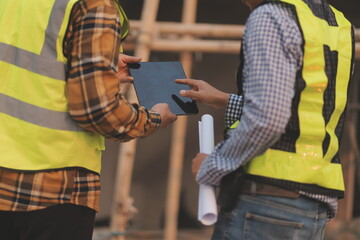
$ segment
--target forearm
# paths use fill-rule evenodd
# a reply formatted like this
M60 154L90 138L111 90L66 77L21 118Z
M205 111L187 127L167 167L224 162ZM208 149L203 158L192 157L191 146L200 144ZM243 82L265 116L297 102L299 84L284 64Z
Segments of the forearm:
M197 182L212 185L219 185L222 178L227 174L237 169L242 165L249 161L260 153L264 152L268 148L280 137L286 126L286 122L281 122L278 127L274 127L272 122L260 121L255 117L253 113L247 113L246 109L237 128L232 131L227 139L219 143L214 150L203 163L197 176Z
M104 103L106 107L101 107L102 103L92 105L92 103L96 103L96 101L87 100L88 110L83 109L83 103L77 104L69 104L69 112L75 122L83 128L102 135L112 140L123 141L127 141L136 138L150 135L158 129L160 124L160 115L144 108L136 104L130 104L122 95L116 95L111 103Z
M116 61L95 61L92 59L86 62L87 71L80 71L85 67L82 64L78 66L74 64L71 71L76 73L81 72L81 74L70 74L67 83L67 92L69 104L69 112L74 121L80 126L90 131L98 133L106 137L114 140L127 141L136 138L152 134L160 125L160 116L156 113L146 109L136 104L131 104L120 93L119 81L114 70L108 62L112 62Z
M68 51L70 66L67 82L67 93L69 112L74 121L80 126L90 131L98 133L114 140L126 141L135 138L152 134L159 127L160 121L159 115L136 104L130 104L120 93L120 80L117 76L118 52L120 45L120 25L118 19L118 13L116 8L106 5L88 9L81 8L80 13L76 14L68 34L66 44ZM102 16L98 18L94 18L94 16Z

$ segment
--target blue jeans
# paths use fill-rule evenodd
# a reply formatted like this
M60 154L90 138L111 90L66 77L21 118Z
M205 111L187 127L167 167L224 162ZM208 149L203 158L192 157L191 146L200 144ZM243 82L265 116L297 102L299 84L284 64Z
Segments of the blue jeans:
M220 209L219 217L214 229L212 240L318 240L323 239L323 235L327 219L327 205L305 197L293 198L276 197L260 195L255 196L245 195L240 195L235 207L231 212L225 212Z

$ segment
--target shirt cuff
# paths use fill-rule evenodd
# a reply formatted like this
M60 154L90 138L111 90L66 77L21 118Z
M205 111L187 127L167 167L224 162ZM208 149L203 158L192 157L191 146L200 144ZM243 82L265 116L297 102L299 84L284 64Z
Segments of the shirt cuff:
M151 110L147 110L148 115L149 127L145 133L144 136L148 136L157 131L160 126L161 122L161 118L160 114L156 112Z
M229 128L233 123L239 120L242 112L243 98L243 96L241 96L234 94L230 94L230 95L227 107L226 106L225 117L225 129Z

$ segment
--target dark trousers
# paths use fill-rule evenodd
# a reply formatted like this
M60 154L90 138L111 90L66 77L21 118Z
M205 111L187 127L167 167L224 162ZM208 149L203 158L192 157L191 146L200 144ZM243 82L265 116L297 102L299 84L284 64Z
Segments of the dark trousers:
M62 204L53 206L40 210L25 212L0 211L0 239L3 240L91 240L94 226L95 216L95 211L86 207L69 204Z

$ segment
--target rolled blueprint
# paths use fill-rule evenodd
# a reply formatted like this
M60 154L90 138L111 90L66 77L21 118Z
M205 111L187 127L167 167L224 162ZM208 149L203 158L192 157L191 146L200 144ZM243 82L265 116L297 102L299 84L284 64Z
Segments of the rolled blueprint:
M200 184L199 191L198 216L198 220L205 225L210 225L214 224L217 220L217 207L214 187L208 185ZM201 121L199 121L199 139L200 151L201 153L210 154L214 147L214 129L213 118L210 114L206 114L202 116Z

